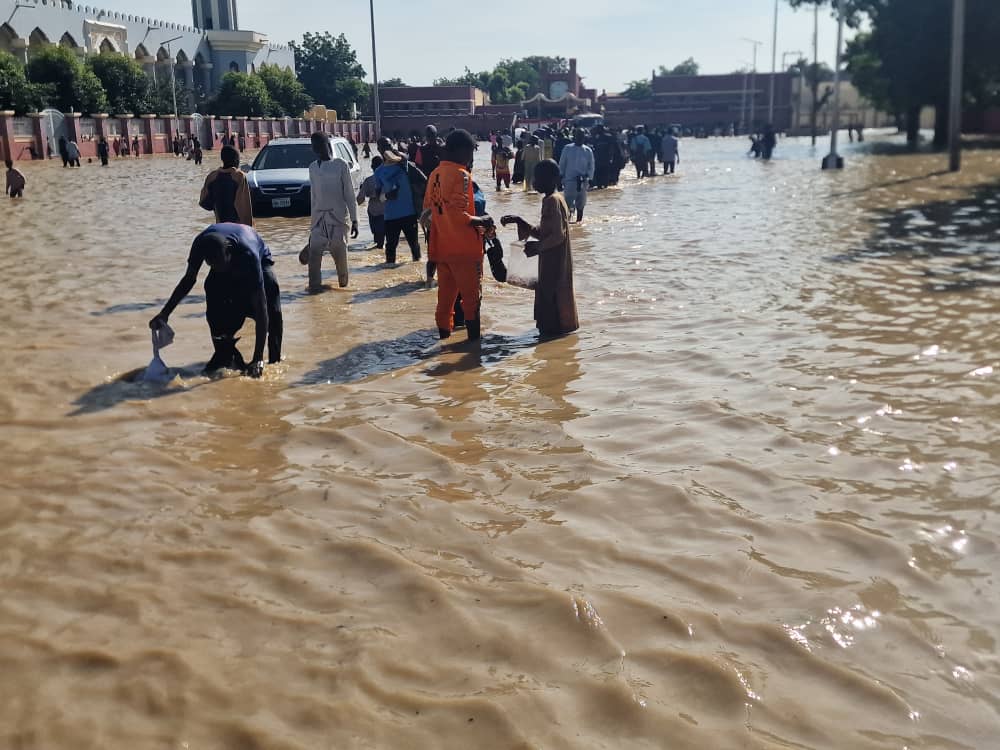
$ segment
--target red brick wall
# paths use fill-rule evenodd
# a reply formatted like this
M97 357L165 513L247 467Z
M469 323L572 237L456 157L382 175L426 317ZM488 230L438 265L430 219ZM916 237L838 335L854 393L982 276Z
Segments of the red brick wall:
M77 142L83 159L97 158L97 144L101 135L105 134L109 143L126 134L131 145L133 137L138 136L142 154L171 154L173 132L178 129L185 135L192 132L193 121L187 118L125 118L84 118L67 116L65 120L67 137ZM14 160L31 160L31 155L28 147L33 144L40 156L46 153L43 131L36 120L34 124L34 137L13 136L13 116L0 113L0 156ZM293 135L304 135L319 130L345 136L349 134L357 141L374 140L374 124L370 122L331 122L298 120L298 127L289 127L287 131ZM258 132L261 147L273 138L282 136L286 131L286 120L280 119L255 121L244 118L237 118L225 122L224 132L245 133L249 145L256 146ZM212 122L213 138L206 140L201 132L195 134L202 138L205 150L218 146L218 122ZM118 123L121 131L120 135L111 134L107 124L112 120ZM164 133L155 132L162 121ZM215 118L205 118L211 122Z

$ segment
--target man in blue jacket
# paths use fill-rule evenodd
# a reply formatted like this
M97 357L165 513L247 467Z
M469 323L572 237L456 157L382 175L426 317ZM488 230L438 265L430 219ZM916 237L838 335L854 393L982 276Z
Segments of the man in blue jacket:
M384 210L386 263L392 264L396 263L396 255L400 234L404 235L409 245L413 261L421 260L421 251L418 236L418 217L419 213L411 185L409 170L420 172L418 168L394 150L386 137L378 140L378 149L383 159L383 165L376 170L374 175L386 201ZM427 180L421 172L418 179Z

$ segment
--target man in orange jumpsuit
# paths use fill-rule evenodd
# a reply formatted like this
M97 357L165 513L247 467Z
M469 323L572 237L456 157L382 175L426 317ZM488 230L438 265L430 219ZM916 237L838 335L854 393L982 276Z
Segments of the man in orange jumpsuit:
M465 130L455 130L447 137L442 161L429 177L424 203L424 221L430 221L429 259L437 265L439 289L435 318L441 339L449 338L454 327L454 307L460 293L469 341L480 339L480 319L481 283L483 261L483 230L493 226L492 217L475 215L473 179L469 169L473 161L476 144L472 136Z

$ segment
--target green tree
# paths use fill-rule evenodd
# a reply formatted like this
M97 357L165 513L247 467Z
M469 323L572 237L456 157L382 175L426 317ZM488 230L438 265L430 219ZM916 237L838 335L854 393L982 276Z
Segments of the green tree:
M949 58L948 30L951 26L952 0L846 0L847 20L851 26L865 28L848 46L845 56L848 72L863 95L883 108L905 118L908 141L915 146L919 135L920 112L924 106L934 106L937 110L935 145L945 145L948 92ZM1000 33L1000 5L994 0L968 0L966 23L965 94L967 104L985 106L1000 80L1000 57L996 52L996 40ZM812 5L829 6L834 0L788 0L794 6Z
M51 45L47 45L32 56L27 65L27 79L33 83L50 86L48 105L65 112L74 111L85 113L101 113L107 109L107 99L100 81L92 71L80 62L75 53L66 47Z
M484 78L487 82L491 74L488 72L474 73L466 66L464 74L455 78L442 77L434 80L433 86L473 86L477 87L484 86Z
M138 114L151 112L150 93L150 82L141 65L133 58L115 53L103 53L88 59L87 65L100 82L106 94L108 107L111 113L133 113Z
M275 65L268 65L264 64L258 69L257 76L263 81L274 106L273 115L278 116L286 115L294 117L298 117L312 107L313 100L306 92L304 87L291 70Z
M561 57L539 56L530 56L519 60L509 59L500 60L492 71L471 72L467 67L463 75L453 78L442 77L434 81L435 86L458 85L474 86L489 93L491 102L496 103L518 103L539 93L548 94L547 90L542 92L542 72L563 73L568 72L568 61Z
M176 94L177 114L190 114L192 110L191 104L192 92L187 91L175 77L173 82L168 74L159 76L155 85L149 85L145 114L172 114L174 110L174 94Z
M237 72L228 72L223 77L218 92L208 104L209 112L218 115L247 116L268 116L273 112L274 103L271 99L264 81L259 76Z
M806 58L800 58L788 68L788 72L796 76L802 75L808 83L816 82L820 83L832 81L834 77L834 72L824 61L818 64L812 63Z
M407 87L407 85L400 77L394 77L380 82L379 85L382 88L400 88Z
M0 51L0 109L12 110L19 114L37 111L43 108L44 104L50 93L44 86L30 83L26 78L24 66L15 58L8 53Z
M672 68L660 65L659 70L659 75L664 76L678 76L687 75L694 76L699 74L700 66L692 57L688 58Z
M343 33L336 37L327 32L320 34L307 32L300 43L292 42L298 76L308 94L316 102L336 111L342 116L351 111L352 104L363 104L369 101L371 94L369 85L365 83L365 70L358 61L357 55Z
M653 90L650 81L643 79L638 79L629 83L623 94L626 97L633 100L643 100L652 98L653 94Z

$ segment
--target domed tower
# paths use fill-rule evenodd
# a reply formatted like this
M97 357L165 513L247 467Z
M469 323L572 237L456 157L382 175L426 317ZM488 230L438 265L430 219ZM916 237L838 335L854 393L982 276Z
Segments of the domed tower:
M191 0L195 27L205 30L225 30L230 31L239 29L237 14L236 0Z

